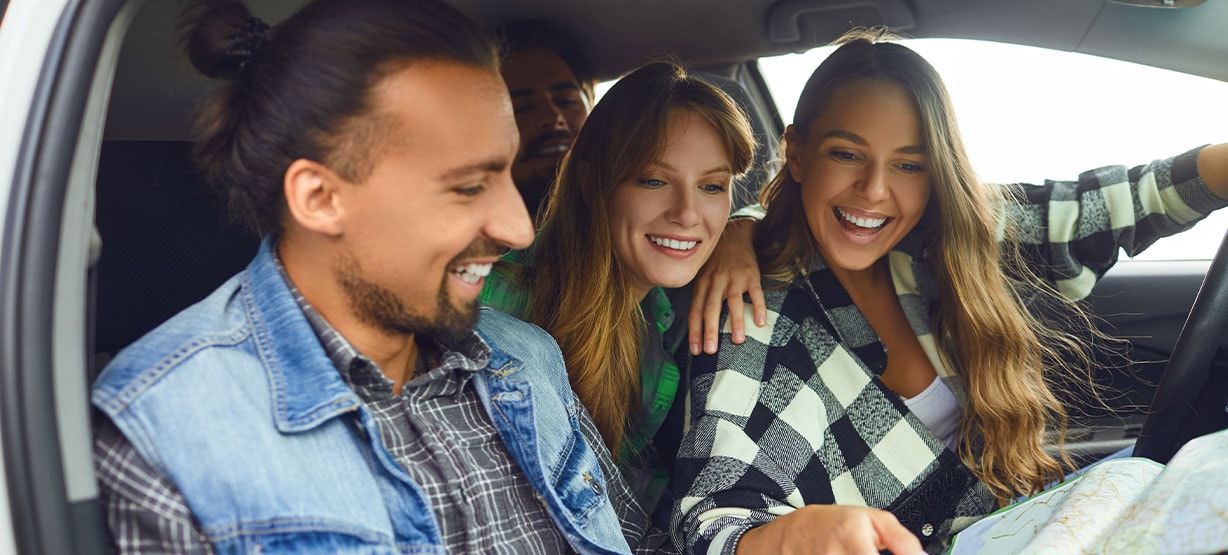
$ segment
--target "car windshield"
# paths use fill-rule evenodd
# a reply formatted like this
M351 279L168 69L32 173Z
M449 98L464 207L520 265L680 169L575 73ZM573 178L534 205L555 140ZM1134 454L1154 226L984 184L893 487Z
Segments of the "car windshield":
M1228 110L1208 110L1228 97L1228 83L1167 70L1088 55L993 42L947 39L917 39L904 42L932 63L944 79L952 97L972 163L983 182L1041 182L1045 179L1073 179L1082 171L1101 165L1142 162L1160 154L1176 154L1193 147L1220 141L1228 123ZM800 92L811 72L834 48L820 47L803 53L761 58L760 66L783 120L790 121ZM1228 229L1228 213L1216 212L1186 233L1160 240L1134 260L1210 260Z

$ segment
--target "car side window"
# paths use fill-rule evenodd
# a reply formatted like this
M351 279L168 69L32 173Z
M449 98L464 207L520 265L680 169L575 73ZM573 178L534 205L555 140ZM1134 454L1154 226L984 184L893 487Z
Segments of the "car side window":
M1180 153L1200 145L1224 141L1228 123L1228 110L1220 109L1228 95L1228 82L1083 54L991 42L949 39L916 39L905 43L930 61L943 77L952 97L960 126L974 167L983 181L997 183L1018 182L1039 183L1046 179L1075 179L1081 171L1112 164L1137 164ZM801 53L760 59L760 67L783 118L789 122L806 78L833 49L824 47ZM1228 229L1228 212L1217 211L1187 232L1160 240L1133 260L1210 260Z

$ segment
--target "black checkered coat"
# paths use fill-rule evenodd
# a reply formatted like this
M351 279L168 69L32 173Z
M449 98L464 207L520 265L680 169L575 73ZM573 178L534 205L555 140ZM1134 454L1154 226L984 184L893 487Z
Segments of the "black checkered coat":
M853 504L888 509L932 551L940 549L950 535L996 507L990 492L878 377L886 367L886 353L873 330L820 257L807 275L787 284L764 282L769 324L761 329L750 324L744 344L731 344L725 322L718 354L693 358L688 411L691 425L678 457L675 490L680 493L673 528L676 541L688 552L732 553L743 532L807 504ZM1020 223L1018 237L1035 269L1071 298L1085 298L1098 278L1116 261L1120 247L1134 254L1161 237L1184 229L1225 203L1211 194L1196 174L1196 150L1177 157L1134 168L1110 167L1084 173L1077 182L1048 182L1041 186L1015 185L1017 202L1007 203L1008 215ZM888 255L893 280L906 316L935 369L963 404L966 392L957 376L940 359L930 326L938 295L917 237L909 236Z

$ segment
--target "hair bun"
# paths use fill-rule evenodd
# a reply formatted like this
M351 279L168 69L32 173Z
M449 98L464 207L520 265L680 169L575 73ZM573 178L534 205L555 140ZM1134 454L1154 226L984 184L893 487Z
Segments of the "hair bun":
M266 38L265 33L269 26L257 17L252 16L248 18L245 25L229 38L230 45L226 52L230 56L239 59L238 72L242 73L247 68L252 56L259 47L264 44Z
M185 9L180 22L180 30L184 50L193 66L204 75L211 78L234 79L247 69L251 58L267 40L269 26L255 16L240 2L232 0L204 0L190 3Z

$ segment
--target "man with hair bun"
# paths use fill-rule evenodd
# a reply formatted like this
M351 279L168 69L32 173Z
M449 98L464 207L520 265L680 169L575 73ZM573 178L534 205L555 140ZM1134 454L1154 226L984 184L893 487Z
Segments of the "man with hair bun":
M106 518L119 552L610 553L650 551L668 539L647 526L585 409L572 394L557 344L539 328L474 305L485 276L504 249L528 247L534 233L510 174L519 139L495 46L478 24L436 0L318 0L270 28L238 2L212 0L189 3L182 18L183 45L195 68L224 83L204 104L196 133L196 160L243 218L265 238L248 268L120 353L100 374L91 397L101 415L94 453Z

